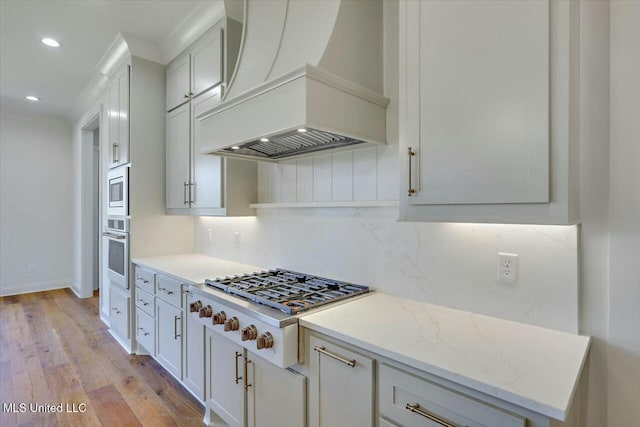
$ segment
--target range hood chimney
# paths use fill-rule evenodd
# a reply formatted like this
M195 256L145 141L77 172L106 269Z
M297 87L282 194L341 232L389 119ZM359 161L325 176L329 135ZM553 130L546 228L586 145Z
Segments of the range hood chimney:
M247 0L244 38L235 73L221 104L198 116L202 152L227 156L273 160L362 143L386 143L386 110L389 100L383 97L383 21L381 0Z

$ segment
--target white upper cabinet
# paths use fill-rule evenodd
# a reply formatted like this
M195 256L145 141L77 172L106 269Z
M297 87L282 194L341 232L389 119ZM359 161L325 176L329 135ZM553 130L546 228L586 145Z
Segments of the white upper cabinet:
M129 98L130 94L129 77L129 65L124 65L112 78L111 84L109 88L107 122L108 120L109 162L110 169L124 164L129 163Z
M404 1L400 3L400 69L399 104L400 110L401 220L558 223L573 223L571 163L567 154L573 148L569 130L571 67L571 18L574 14L572 2L551 2L544 0L515 2L493 1Z
M192 96L197 96L209 89L223 82L223 47L222 42L223 36L221 28L213 31L205 37L198 40L191 50L191 90Z
M168 112L190 100L190 56L188 52L185 52L173 61L168 67L166 73L166 106Z
M226 17L215 25L171 63L167 69L166 166L166 206L168 214L195 215L231 216L256 215L249 205L257 200L257 162L229 159L202 153L203 137L200 130L200 121L195 118L219 104L224 90L224 82L231 73L231 64L235 65L242 24Z
M167 112L166 127L166 205L167 209L180 209L189 207L189 185L191 181L190 174L190 105L184 105L168 113Z

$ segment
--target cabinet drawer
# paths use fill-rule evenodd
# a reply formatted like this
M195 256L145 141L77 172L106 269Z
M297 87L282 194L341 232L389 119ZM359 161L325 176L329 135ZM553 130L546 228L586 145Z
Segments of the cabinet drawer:
M135 283L136 287L143 289L152 295L154 292L154 278L155 274L151 271L138 266L135 266Z
M395 423L408 427L453 425L451 426L485 427L524 427L526 420L516 415L422 378L417 377L381 363L379 370L379 395L380 415Z
M136 294L135 296L136 300L135 305L143 311L153 317L155 314L155 301L153 295L152 295L138 287L136 287Z
M181 286L180 282L161 275L156 275L155 281L156 285L156 297L160 298L163 300L176 307L181 308L182 304L181 291Z
M146 349L150 354L155 355L155 320L139 308L136 308L136 337L137 343Z
M113 287L110 291L110 301L111 305L110 320L110 325L112 330L118 334L121 338L128 339L130 338L129 327L129 296L120 292Z

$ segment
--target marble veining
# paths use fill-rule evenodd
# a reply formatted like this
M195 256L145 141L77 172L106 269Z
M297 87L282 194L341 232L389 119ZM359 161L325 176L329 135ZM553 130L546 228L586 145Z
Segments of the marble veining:
M564 420L568 412L590 343L589 337L581 336L410 300L380 293L376 294L323 311L303 316L300 321L301 326L318 331L402 363L553 418Z
M276 266L366 285L378 291L426 302L574 333L578 332L578 229L574 226L430 223L398 222L396 208L316 208L294 209L258 209L258 216L250 218L197 218L195 228L196 252L215 257L253 265ZM516 285L497 283L497 252L519 253L519 279ZM233 234L236 230L241 233L242 245L236 249ZM212 230L213 239L209 242L207 230Z

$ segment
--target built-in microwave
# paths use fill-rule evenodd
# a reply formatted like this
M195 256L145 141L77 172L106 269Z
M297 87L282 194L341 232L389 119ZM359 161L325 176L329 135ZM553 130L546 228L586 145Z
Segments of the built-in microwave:
M128 190L129 166L123 166L109 170L108 175L108 216L129 216L128 201Z

